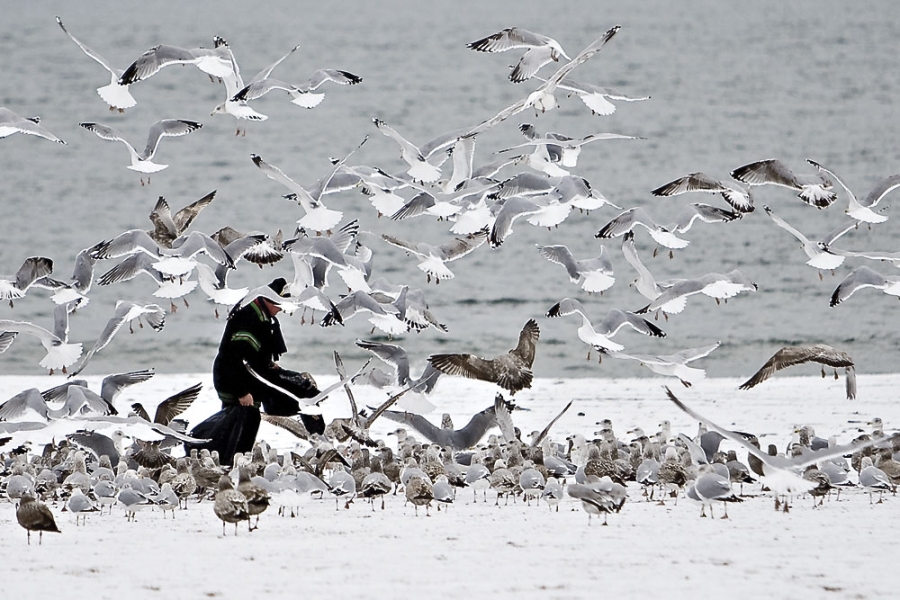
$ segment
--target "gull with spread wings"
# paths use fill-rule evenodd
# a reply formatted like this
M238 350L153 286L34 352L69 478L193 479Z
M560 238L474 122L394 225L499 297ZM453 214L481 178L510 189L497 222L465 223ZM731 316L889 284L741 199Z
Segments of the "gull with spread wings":
M824 344L818 344L810 346L786 346L778 351L749 379L738 387L741 389L749 389L764 381L780 370L788 367L808 362L814 362L822 364L822 377L826 375L824 366L834 367L834 378L838 379L837 368L844 367L846 376L846 393L848 399L855 399L857 390L854 360L845 352Z
M530 388L533 377L531 369L535 356L536 345L541 332L535 319L529 319L520 333L517 346L506 353L490 359L475 356L471 354L433 354L428 359L433 367L448 375L460 375L469 378L493 382L513 395L521 389Z

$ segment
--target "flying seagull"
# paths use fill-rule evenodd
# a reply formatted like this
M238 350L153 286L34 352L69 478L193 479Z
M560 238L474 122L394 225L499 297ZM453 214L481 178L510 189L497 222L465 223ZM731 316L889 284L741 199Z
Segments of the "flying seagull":
M739 389L749 389L768 379L777 371L791 366L808 362L816 362L822 364L822 376L825 376L824 364L835 369L834 378L838 378L836 369L844 366L846 375L846 389L847 399L856 399L856 377L854 361L846 352L837 350L825 344L818 344L810 346L787 346L781 349L770 358L761 369L745 382L739 386Z
M540 328L534 319L530 319L520 332L517 346L506 353L490 359L478 357L471 354L433 354L428 359L431 365L443 373L494 382L513 395L521 389L530 388L533 376L531 369L535 356L535 347L540 335Z

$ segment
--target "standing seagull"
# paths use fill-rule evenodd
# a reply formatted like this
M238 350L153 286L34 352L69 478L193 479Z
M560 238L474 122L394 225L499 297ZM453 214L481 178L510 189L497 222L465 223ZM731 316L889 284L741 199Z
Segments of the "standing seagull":
M560 57L571 60L559 43L555 39L517 27L508 28L484 38L467 44L466 47L476 51L493 53L522 48L528 48L509 74L510 81L517 83L523 82L535 75L540 68L547 64L558 61Z
M149 183L149 175L165 169L168 165L151 162L161 138L167 136L184 136L199 128L203 125L193 121L173 119L164 119L156 122L150 127L146 148L139 154L132 145L117 130L102 124L90 122L83 122L79 125L94 133L102 139L109 141L121 141L127 148L132 162L127 168L148 175L147 183ZM142 176L141 183L145 184Z
M39 125L40 119L39 117L24 118L4 107L0 107L0 138L4 138L16 133L20 133L28 135L35 135L62 144L66 143L44 128Z
M104 57L82 43L67 30L57 15L56 20L59 26L84 53L102 66L109 72L111 77L109 85L97 88L97 93L109 106L110 110L117 110L121 112L136 105L136 101L130 93L128 84L119 84L119 79L124 71L113 67Z
M16 511L16 518L19 524L27 530L27 536L29 546L30 544L30 535L31 531L39 531L39 544L42 543L42 535L43 531L54 532L59 532L52 513L48 507L43 503L35 499L34 492L28 489L21 497L19 506Z
M534 319L529 319L526 323L519 335L518 345L505 354L489 359L478 357L471 354L435 354L430 356L428 360L437 369L443 373L494 382L513 395L521 389L530 388L533 377L531 369L535 356L535 347L540 335L540 328Z
M797 175L782 161L775 159L768 159L741 166L731 172L732 177L750 186L770 184L797 190L799 198L805 202L820 209L827 208L836 200L837 196L832 190L833 185L831 181L819 173L811 175Z
M808 362L816 362L822 364L822 376L825 376L824 364L835 368L834 377L838 378L836 369L844 366L846 375L846 393L848 399L856 399L856 377L854 361L846 352L837 350L825 344L819 344L810 346L787 346L781 349L772 356L758 372L745 382L739 386L739 389L749 389L768 379L777 371L791 366Z

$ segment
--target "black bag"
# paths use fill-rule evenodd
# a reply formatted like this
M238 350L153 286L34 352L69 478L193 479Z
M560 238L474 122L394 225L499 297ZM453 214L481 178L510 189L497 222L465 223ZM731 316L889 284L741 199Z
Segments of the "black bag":
M290 416L299 415L306 429L312 434L323 434L325 430L325 423L322 415L312 415L300 413L299 401L270 387L262 400L263 408L267 414L278 416ZM312 398L319 394L319 390L313 377L307 372L302 373L285 369L272 369L265 374L267 380L301 398Z
M258 408L252 406L228 405L222 409L194 427L189 434L192 437L210 440L203 443L184 443L185 453L189 455L192 449L205 449L218 451L221 463L230 465L233 461L235 453L250 451L255 441L261 419Z
M314 379L307 373L301 373L285 369L271 369L265 375L265 379L277 386L284 389L300 398L311 398L316 396L319 392ZM262 400L262 404L266 413L275 416L294 416L300 412L299 401L273 388L268 388Z

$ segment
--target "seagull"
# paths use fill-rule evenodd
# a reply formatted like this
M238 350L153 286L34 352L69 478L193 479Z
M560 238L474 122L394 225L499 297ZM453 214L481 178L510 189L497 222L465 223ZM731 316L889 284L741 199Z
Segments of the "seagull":
M820 281L822 277L821 270L828 270L832 271L844 263L846 255L843 251L836 252L830 248L831 244L846 233L855 227L855 223L851 221L844 224L833 230L820 240L814 242L810 240L795 228L776 215L768 206L764 206L764 210L777 226L787 231L800 241L803 249L809 258L807 264L819 270Z
M581 284L581 288L590 293L601 293L612 286L615 282L612 263L609 258L609 254L605 247L601 245L599 256L580 260L576 260L568 248L564 245L550 245L546 246L536 245L539 252L544 258L561 265L566 269L572 283Z
M442 280L455 278L453 272L444 264L456 260L472 252L484 243L488 237L486 229L473 234L455 238L451 241L437 246L424 242L409 242L388 234L382 234L382 239L392 245L403 249L419 258L418 268L426 274L428 283L433 277L437 284Z
M570 298L564 298L552 306L545 315L552 318L577 314L582 317L582 324L577 331L579 339L598 350L609 352L616 352L624 350L624 346L612 341L612 337L626 325L642 334L657 337L665 337L665 332L649 321L633 313L614 309L610 310L599 326L595 328L588 317L584 308L580 301ZM590 359L590 349L586 358Z
M97 93L109 106L110 110L118 110L120 113L136 105L136 101L130 93L128 85L120 85L118 81L124 71L113 67L106 59L73 36L64 26L61 20L57 15L56 20L59 26L84 53L102 66L109 72L111 77L109 85L97 88Z
M60 139L46 129L39 125L40 121L39 117L24 118L5 107L0 107L0 138L4 138L12 135L16 133L20 133L28 135L35 135L62 144L66 144L66 142Z
M693 192L718 193L736 210L742 213L748 213L754 211L753 200L749 187L745 189L739 186L727 184L702 172L695 172L663 185L651 191L654 196L661 196L668 197Z
M159 260L143 252L136 252L100 276L97 281L97 285L104 286L129 280L144 272L157 283L157 288L153 293L154 297L170 299L170 309L173 313L178 311L173 299L183 298L197 287L199 281L162 274L155 266ZM187 307L187 299L183 300Z
M0 275L0 300L8 300L10 308L14 307L13 301L24 297L27 291L37 280L51 274L53 269L53 261L46 257L34 256L25 259L22 264L14 275Z
M420 415L410 412L406 412L386 410L382 415L391 420L408 425L418 432L432 443L440 447L449 447L454 450L462 450L476 446L489 429L497 425L495 404L473 415L473 416L465 426L459 429L437 427Z
M207 207L213 200L217 192L214 190L201 198L181 208L173 215L167 201L163 196L159 196L157 202L149 216L150 221L154 226L154 230L146 232L161 247L171 248L176 239L182 236L203 209Z
M381 133L395 141L400 146L401 157L409 167L406 173L415 180L429 183L437 181L440 177L441 171L439 166L431 163L423 152L381 119L374 118L373 122Z
M223 522L223 537L225 534L225 526L226 522L235 523L235 536L237 532L238 523L242 521L247 521L249 529L250 515L247 500L245 496L234 488L232 481L227 475L222 475L219 479L218 486L218 490L215 496L214 507L214 513Z
M635 249L633 238L633 232L629 232L623 237L622 248L623 255L626 260L638 273L638 277L633 283L638 292L650 301L654 301L675 282L657 282L653 276L640 260ZM677 314L683 311L686 305L687 296L676 296L660 307L667 320L669 314Z
M267 177L287 187L293 193L285 197L296 201L304 210L306 214L296 222L302 228L317 231L329 231L340 222L343 216L342 212L329 209L320 201L329 182L339 170L347 159L369 139L367 135L360 144L346 156L337 162L317 194L313 195L302 186L283 173L278 167L266 163L256 154L251 155L252 162L265 173Z
M127 168L148 175L148 184L150 174L158 172L168 167L168 165L156 163L152 161L162 137L169 136L184 136L202 127L200 123L193 121L174 119L164 119L156 122L150 127L146 148L140 153L125 139L119 131L103 124L88 122L79 123L80 126L94 133L102 139L109 141L120 141L125 145L131 158L131 163ZM142 186L144 183L143 178L141 178Z
M347 71L335 69L317 69L306 81L295 85L271 78L267 74L262 77L257 76L251 83L241 89L234 94L232 101L244 102L259 98L273 90L279 90L286 91L292 98L291 103L309 109L315 108L324 100L325 93L314 93L323 83L330 82L340 85L355 85L362 82L362 78Z
M551 162L557 162L563 166L571 168L577 166L577 160L583 146L588 143L601 140L626 139L641 139L635 136L604 132L592 134L579 138L574 138L558 133L548 132L542 136L537 133L533 125L527 123L520 125L519 129L530 141L499 150L496 153L502 153L529 146L542 147L547 151Z
M831 171L814 161L807 159L809 163L834 180L847 192L849 199L849 206L844 212L858 221L871 224L883 222L887 220L886 216L876 213L873 209L887 194L900 186L900 174L891 175L878 182L861 204L850 189Z
M692 485L686 491L686 496L691 499L702 503L701 517L705 517L705 509L708 505L710 509L710 516L713 517L712 506L715 501L719 500L723 502L724 514L723 519L728 518L727 511L727 502L742 502L743 500L735 495L732 489L730 479L714 471L708 471L698 476Z
M603 513L604 517L603 526L607 525L607 514L620 511L626 499L626 491L623 485L613 482L609 476L598 478L592 475L592 480L585 483L573 483L568 485L567 492L569 496L581 501L582 507L589 515L589 525L592 515Z
M222 78L226 91L226 100L214 107L211 116L218 114L229 114L239 120L246 120L263 121L269 118L265 115L260 113L248 106L245 98L235 98L245 87L238 65L231 53L233 69L230 74ZM252 85L268 77L275 68L297 50L301 46L297 45L273 63L265 68L254 76L250 83ZM234 135L246 135L246 129L242 126L238 126ZM216 38L217 45L227 47L227 43L220 38Z
M520 332L517 346L506 353L490 359L478 357L471 354L432 354L428 360L434 367L445 374L462 376L496 383L512 395L523 388L530 388L533 377L531 369L535 356L535 347L540 335L539 327L535 319L529 319Z
M442 371L437 369L428 361L423 372L417 379L413 380L410 374L409 358L406 351L401 346L387 343L357 339L356 345L371 352L382 361L394 368L395 372L394 383L399 386L409 386L412 391L428 394L432 392Z
M860 266L853 270L836 288L832 294L829 305L833 307L851 297L857 290L869 287L881 290L886 294L900 297L900 276L885 276L866 266Z
M161 331L165 324L165 311L156 304L141 304L129 301L118 300L116 304L114 315L109 320L91 349L83 355L79 362L68 376L73 377L82 371L90 361L93 355L105 348L123 325L129 322L129 329L133 333L131 321L137 319L141 328L143 325L141 321L142 316L155 331Z
M666 228L656 223L642 207L636 207L623 212L601 228L595 236L599 239L606 239L621 236L633 230L638 226L644 227L658 244L670 249L670 258L672 249L678 249L685 248L690 242L679 238Z
M202 384L198 383L175 394L167 398L158 404L155 410L153 419L152 420L146 410L141 403L137 402L131 404L131 408L137 416L147 421L167 426L170 426L173 420L187 410L197 398L202 388Z
M832 182L821 174L807 175L797 175L782 161L775 159L768 159L741 166L731 172L732 177L750 186L770 184L797 190L799 198L805 202L820 209L828 208L837 198L836 194L831 190L833 186Z
M520 83L533 77L541 67L552 62L558 62L561 57L571 60L557 41L547 36L516 27L504 29L487 37L468 43L466 47L473 50L490 53L503 52L513 49L528 48L509 74L509 79L514 83Z
M215 262L230 269L234 269L234 261L220 244L204 233L196 231L180 236L171 243L171 248L160 247L145 231L138 229L133 229L122 233L104 244L93 253L93 257L99 259L117 258L138 253L147 255L153 259L152 267L164 276L177 277L186 277L198 263L195 257L201 253L205 254Z
M41 277L34 283L39 287L49 289L53 291L51 298L55 304L67 304L71 302L78 302L74 308L80 308L86 306L89 301L88 294L93 284L94 268L97 260L94 255L102 248L104 241L90 247L80 250L76 256L71 278L66 281L57 280L48 276Z
M60 532L50 509L42 502L36 499L33 491L28 490L22 494L19 505L16 510L16 518L19 525L26 529L27 533L28 544L30 545L30 535L31 531L39 531L39 544L42 544L42 534L44 531L53 532Z
M707 204L701 203L692 203L685 206L678 214L673 222L665 226L665 229L674 233L685 233L690 229L695 221L699 219L706 223L729 222L742 218L742 213L727 210Z
M817 344L810 346L785 346L777 352L749 379L740 385L738 389L749 389L764 381L773 375L779 370L792 366L808 362L816 362L822 364L822 376L825 376L825 365L835 368L834 376L837 380L837 367L844 367L846 376L846 391L847 399L856 399L856 377L854 361L846 352L837 350L825 344Z
M682 410L694 419L703 423L711 430L716 431L729 440L743 447L750 455L759 459L762 464L763 480L767 486L777 494L785 495L805 492L817 486L817 482L805 480L798 474L807 466L821 462L830 458L847 454L866 448L878 442L878 438L806 452L795 457L772 456L762 451L742 436L718 425L688 407L666 387L667 397ZM789 506L785 503L785 512Z
M619 30L620 26L616 25L608 30L605 34L590 44L574 58L562 66L549 78L542 85L522 99L502 110L496 115L475 126L465 133L466 137L476 135L529 108L542 112L555 109L558 105L554 94L560 83L578 66L582 64L599 52L603 47Z
M691 387L693 383L706 377L704 370L686 366L690 362L705 357L718 348L721 342L717 342L714 344L702 347L686 349L671 355L631 355L620 352L608 352L607 355L617 359L636 360L653 372L661 375L677 377L685 387Z
M650 96L638 97L629 96L609 87L603 87L590 84L577 82L567 78L558 84L558 88L567 91L570 95L575 94L595 115L607 116L613 114L616 110L616 106L609 100L632 102L649 100Z
M82 343L68 343L68 333L69 329L68 318L69 313L73 311L80 302L76 300L65 304L59 304L54 309L54 327L52 332L40 326L27 322L4 319L0 321L0 331L22 333L36 337L44 347L47 353L39 363L43 367L49 370L51 376L55 370L60 370L65 374L68 366L74 364L82 354Z
M334 309L319 322L322 327L329 327L337 323L341 324L362 310L370 313L369 322L374 326L390 336L399 335L408 332L408 326L405 321L399 318L399 310L391 304L382 304L371 295L361 290L357 290L345 296L334 305Z
M698 278L680 280L674 283L649 304L635 311L638 315L663 309L665 313L664 307L679 298L686 298L697 293L701 293L715 299L717 304L722 299L726 300L742 292L749 291L756 291L759 287L738 270L734 270L726 274L710 273Z
M135 371L108 375L102 379L99 395L88 387L87 381L82 379L71 379L64 383L41 392L43 399L48 402L63 401L63 406L59 409L50 411L49 418L62 418L91 412L106 415L114 415L119 414L113 403L123 389L132 385L146 381L155 375L153 368Z
M212 77L223 78L228 77L234 70L231 53L226 44L221 44L219 37L214 37L214 49L202 48L187 49L169 45L158 45L146 51L126 69L118 80L119 85L129 85L147 78L159 72L162 68L177 64L191 64Z

